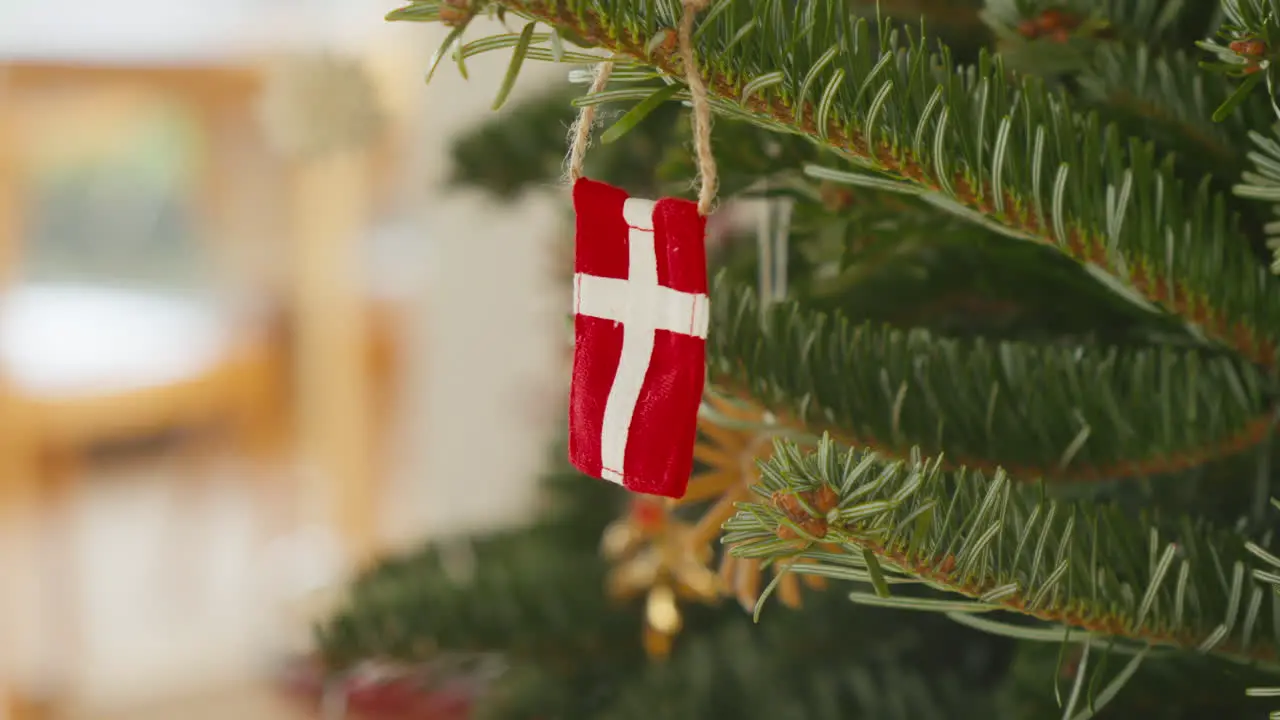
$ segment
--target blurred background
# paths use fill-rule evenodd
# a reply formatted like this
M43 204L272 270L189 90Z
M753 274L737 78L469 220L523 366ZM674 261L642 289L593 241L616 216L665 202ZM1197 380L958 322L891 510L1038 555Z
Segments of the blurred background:
M548 251L560 230L555 190L505 206L444 188L450 139L485 118L508 59L500 52L470 60L468 82L446 61L428 87L422 77L444 33L439 25L384 24L391 0L130 0L70 5L39 0L0 2L0 568L0 718L227 718L273 720L308 716L276 700L269 683L274 662L306 641L307 623L327 589L370 556L428 537L499 526L526 516L563 385L555 335L562 330ZM535 93L565 71L531 64L515 94Z

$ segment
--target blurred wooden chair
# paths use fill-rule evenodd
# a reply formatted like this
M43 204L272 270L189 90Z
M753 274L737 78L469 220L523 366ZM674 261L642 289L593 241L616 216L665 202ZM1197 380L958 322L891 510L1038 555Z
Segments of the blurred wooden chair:
M63 654L73 656L83 646L81 573L74 557L71 515L76 507L78 481L103 458L141 448L150 462L166 462L180 481L176 497L196 503L211 451L221 446L260 465L278 464L292 436L293 320L278 316L251 331L227 332L181 299L97 288L26 285L0 296L0 523L10 518L43 518L40 536L54 541L36 561L43 579L44 615L54 620L48 641ZM386 418L399 372L400 320L392 307L374 306L364 321L370 337L362 352L374 390L374 413ZM270 512L279 488L263 487L263 497L254 507ZM174 540L170 568L180 567L189 546ZM30 714L40 705L37 697L24 701Z
M202 217L215 225L211 234L227 233L227 197L241 171L216 145L218 139L251 123L260 83L246 68L125 68L29 64L0 69L0 178L0 525L34 517L64 517L75 504L76 481L88 463L139 440L183 467L182 474L199 475L212 442L224 443L240 455L264 461L280 457L292 440L295 421L311 407L325 415L323 436L348 436L353 423L387 415L399 364L401 325L396 308L354 296L318 298L327 259L343 240L336 233L358 231L359 211L331 199L317 208L316 183L283 171L287 184L301 186L282 224L301 225L289 234L319 236L324 247L315 251L305 243L286 243L286 257L302 267L320 268L265 294L277 300L256 313L219 317L182 296L89 285L14 282L14 268L22 258L24 188L18 155L28 128L14 128L24 88L116 85L143 88L189 104L203 123L207 144L199 188ZM58 562L36 569L45 576L44 609L58 635L48 640L64 655L74 655L80 646L80 593L70 584L78 575L65 546L53 549ZM325 469L336 486L340 517L335 520L350 542L366 545L372 528L374 460L362 455L343 467ZM355 391L338 403L298 397L326 392L325 383ZM323 462L367 448L354 438L340 442L344 448L322 448ZM342 362L300 363L300 355L336 347ZM339 186L363 192L364 167ZM339 415L354 403L368 411L346 422ZM33 713L40 702L15 701ZM0 719L4 714L3 679L0 675ZM360 374L360 378L324 376L331 372ZM64 532L55 535L58 545L73 540ZM324 207L338 208L337 224ZM319 186L333 187L330 175Z
M19 285L0 295L0 375L5 387L0 403L6 434L1 450L4 479L0 503L7 518L24 518L35 539L37 580L42 586L40 611L48 631L41 643L62 657L31 658L47 668L64 669L83 647L83 599L72 518L84 469L107 453L143 442L147 456L168 462L182 481L174 487L179 499L190 498L213 468L205 462L215 441L263 463L280 454L285 436L287 351L265 332L230 331L183 300L158 294L66 285ZM187 547L176 538L170 546L176 562ZM42 519L32 528L30 518Z

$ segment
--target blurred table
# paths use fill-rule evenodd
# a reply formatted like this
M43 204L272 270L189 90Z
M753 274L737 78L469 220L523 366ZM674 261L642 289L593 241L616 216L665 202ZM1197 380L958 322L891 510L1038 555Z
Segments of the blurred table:
M219 322L219 314L210 303L182 295L72 283L22 283L0 294L0 365L8 382L26 394L49 399L82 397L105 392L129 392L172 383L207 372L219 362L230 342L230 329Z

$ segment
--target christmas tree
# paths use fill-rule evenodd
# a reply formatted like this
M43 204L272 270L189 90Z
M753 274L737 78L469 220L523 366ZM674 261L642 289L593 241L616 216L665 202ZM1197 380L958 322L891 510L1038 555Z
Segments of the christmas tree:
M568 468L562 442L545 481L549 503L534 526L387 559L353 583L345 606L316 633L328 670L499 654L508 665L479 710L491 718L1002 718L1261 717L1280 707L1280 616L1280 551L1273 547L1280 468L1274 461L1280 302L1270 249L1280 235L1280 130L1273 45L1280 43L1280 0L988 0L984 2L783 0L415 0L389 17L452 27L435 63L501 50L513 57L497 96L500 106L527 60L575 63L577 87L557 88L459 142L457 179L505 197L559 181L565 128L585 106L584 136L603 118L585 173L646 197L718 194L708 249L712 271L706 383L688 492L677 502L632 495ZM496 15L512 32L471 38L470 21ZM746 203L760 215L753 231L718 221Z

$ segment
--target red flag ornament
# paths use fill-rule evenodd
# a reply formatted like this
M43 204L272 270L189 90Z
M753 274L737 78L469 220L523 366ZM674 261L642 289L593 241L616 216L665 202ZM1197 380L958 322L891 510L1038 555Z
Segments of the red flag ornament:
M621 189L580 177L573 185L576 219L574 299L575 347L570 403L570 460L581 471L640 493L677 498L684 495L692 468L697 416L705 381L705 350L709 313L705 244L706 220L695 203L677 199L644 200L630 197Z
M710 137L711 110L706 85L698 71L692 40L696 15L708 7L709 0L684 0L676 39L693 106L692 121L700 187L698 203L675 199L643 200L629 197L624 191L582 177L583 161L594 120L596 103L583 105L573 131L567 171L573 190L577 220L574 298L575 324L575 355L570 400L570 460L584 473L615 482L638 493L678 498L684 495L692 468L697 415L705 380L705 344L709 314L705 250L706 219L719 186ZM597 66L590 93L605 91L614 63L605 59Z

